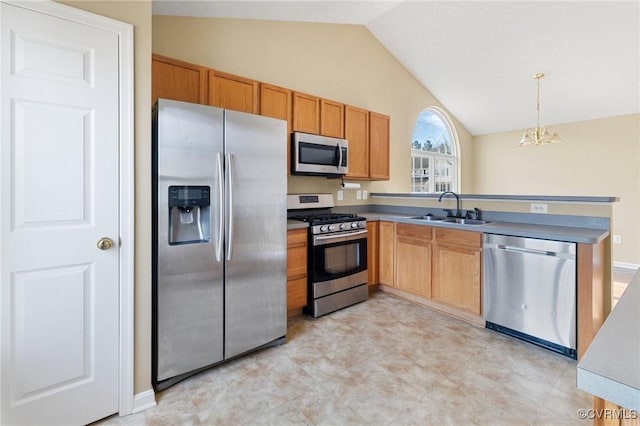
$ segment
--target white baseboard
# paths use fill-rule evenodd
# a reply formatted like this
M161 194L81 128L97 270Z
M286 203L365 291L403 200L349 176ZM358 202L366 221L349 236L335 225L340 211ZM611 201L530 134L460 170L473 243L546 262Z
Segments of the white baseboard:
M131 412L134 414L155 406L156 406L155 394L153 390L151 389L134 395L133 411Z
M630 263L620 262L614 261L613 264L613 266L619 268L635 270L640 269L640 264L636 264Z

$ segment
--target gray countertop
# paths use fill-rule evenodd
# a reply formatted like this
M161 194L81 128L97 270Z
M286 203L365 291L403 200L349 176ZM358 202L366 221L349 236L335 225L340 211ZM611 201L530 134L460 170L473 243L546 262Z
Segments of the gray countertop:
M486 233L500 234L533 238L591 244L600 242L609 235L609 231L600 229L535 224L504 222L488 222L482 225L466 225L443 222L427 222L417 219L411 219L411 215L405 215L391 214L376 212L362 212L358 213L370 220L381 220L450 228L469 230Z
M538 195L525 195L487 194L458 194L461 199L470 200L498 200L521 201L536 201L559 202L597 203L611 203L620 201L619 197L611 196L560 196ZM384 198L438 198L442 195L439 193L371 193L371 197Z
M297 229L301 229L308 228L309 226L308 222L303 222L295 220L288 219L287 222L287 228L288 230Z
M638 272L623 294L619 301L596 335L593 341L577 366L577 384L578 388L628 409L640 411L640 272Z

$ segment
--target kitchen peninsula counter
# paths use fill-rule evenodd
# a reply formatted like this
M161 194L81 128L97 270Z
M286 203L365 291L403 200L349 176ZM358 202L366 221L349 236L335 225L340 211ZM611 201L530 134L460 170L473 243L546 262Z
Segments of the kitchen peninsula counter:
M412 219L413 215L393 214L377 212L360 212L359 214L367 218L367 220L379 220L395 222L400 222L438 227L445 227L487 233L524 237L571 242L579 243L594 244L598 243L603 240L609 235L609 231L604 229L563 226L511 222L491 221L481 225L468 225L451 223L440 221L428 221L417 219Z
M619 405L624 408L640 411L640 271L633 279L595 337L592 343L577 366L577 387L596 396Z

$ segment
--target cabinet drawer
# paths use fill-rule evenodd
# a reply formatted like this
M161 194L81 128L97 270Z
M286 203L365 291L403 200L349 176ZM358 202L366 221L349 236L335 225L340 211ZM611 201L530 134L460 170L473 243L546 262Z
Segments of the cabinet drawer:
M396 237L405 237L417 239L421 239L430 241L432 238L432 227L428 226L397 223L396 228Z
M478 232L452 229L446 228L435 228L435 236L436 242L449 244L462 245L473 247L481 247L482 239L482 233Z
M287 310L298 309L303 307L307 305L307 278L300 278L302 279L290 280L287 283Z
M300 278L307 275L307 251L306 246L300 246L298 247L289 247L287 251L287 275L288 279Z
M287 242L288 246L303 244L306 246L307 242L307 228L303 229L291 230L287 232Z

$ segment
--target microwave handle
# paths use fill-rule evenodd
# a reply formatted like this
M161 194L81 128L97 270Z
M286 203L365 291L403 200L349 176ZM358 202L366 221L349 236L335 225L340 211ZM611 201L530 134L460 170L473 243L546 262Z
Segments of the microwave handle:
M338 170L340 168L342 164L343 156L342 150L340 144L337 144L336 147L338 151L339 155L338 158L338 162L337 166Z

